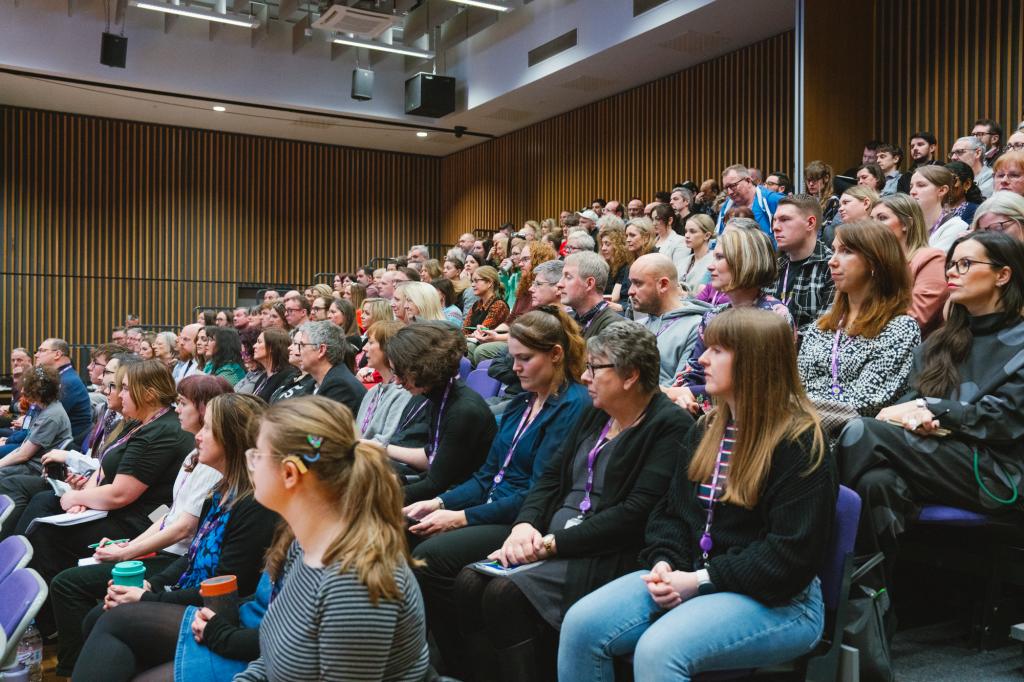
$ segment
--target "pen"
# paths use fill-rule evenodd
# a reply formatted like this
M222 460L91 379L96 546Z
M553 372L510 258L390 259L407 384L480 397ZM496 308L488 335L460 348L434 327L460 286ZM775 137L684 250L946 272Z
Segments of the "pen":
M105 542L101 543L95 543L88 546L91 549L95 549L100 547L104 547L109 545L122 543L129 542L130 539L125 539L113 540L109 540Z

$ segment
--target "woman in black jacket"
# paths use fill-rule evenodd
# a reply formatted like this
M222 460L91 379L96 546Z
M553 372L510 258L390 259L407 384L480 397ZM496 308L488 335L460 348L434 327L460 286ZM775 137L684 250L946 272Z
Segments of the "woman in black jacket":
M110 585L101 608L97 606L85 619L86 643L75 666L72 680L129 680L146 670L172 664L182 618L188 605L203 605L198 589L203 580L219 575L236 575L240 597L253 594L259 581L262 558L272 538L278 516L255 501L246 467L245 451L254 446L265 404L262 400L249 395L225 394L215 398L208 404L204 426L196 438L200 462L220 471L223 476L220 485L204 506L198 530L187 554L156 575L147 578L145 588Z
M633 653L636 680L692 679L699 672L732 668L752 668L783 662L810 650L821 636L825 614L817 572L824 559L832 526L837 486L819 421L801 386L791 326L774 313L739 307L717 316L706 329L706 350L700 358L715 406L706 423L694 430L667 492L648 522L642 562L651 568L626 575L583 598L566 614L559 647L559 681L614 681L613 657Z
M489 558L507 566L531 566L494 577L466 567L455 582L460 626L475 659L476 679L488 679L496 673L504 680L548 679L554 667L552 659L563 614L577 599L614 578L636 569L643 528L649 514L666 489L692 418L662 394L658 387L659 357L654 334L636 324L616 322L588 340L588 363L583 378L594 405L584 410L564 446L552 456L547 469L526 498L509 537Z
M466 351L466 343L463 335L445 322L431 321L410 324L398 331L387 343L386 353L398 382L415 397L407 405L387 451L405 486L405 505L433 498L466 479L483 464L497 430L496 420L483 399L458 378L459 364ZM421 447L409 445L414 432L422 428L426 419L426 444ZM425 402L414 396L426 396Z

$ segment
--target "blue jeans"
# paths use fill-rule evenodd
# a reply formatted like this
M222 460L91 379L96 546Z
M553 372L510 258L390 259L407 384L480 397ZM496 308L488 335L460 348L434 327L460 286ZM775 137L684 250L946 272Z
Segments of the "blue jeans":
M824 622L824 609L818 577L786 605L769 607L748 596L725 592L695 597L667 611L662 610L651 598L641 577L648 571L638 571L622 577L589 594L570 608L562 624L558 656L558 678L560 682L614 682L613 657L634 655L634 675L637 682L688 681L697 673L715 670L754 668L782 663L809 652L821 638Z

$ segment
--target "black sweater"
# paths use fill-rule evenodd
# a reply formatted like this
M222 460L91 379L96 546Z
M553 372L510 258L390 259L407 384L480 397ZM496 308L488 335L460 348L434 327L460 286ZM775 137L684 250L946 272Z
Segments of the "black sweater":
M231 512L223 537L223 542L215 575L237 575L239 597L253 594L259 581L264 555L271 542L279 518L277 514L261 506L251 495L236 503ZM152 591L143 593L142 600L201 606L203 601L197 588L170 590L164 590L176 584L188 566L188 558L185 554L158 574L148 578ZM200 527L210 510L212 499L206 499L199 523Z
M568 608L579 598L610 581L640 567L636 557L643 546L643 528L652 509L664 495L677 461L681 455L686 436L693 424L693 418L659 391L653 397L642 420L635 426L622 432L605 447L600 456L608 460L601 496L588 519L583 523L567 529L550 529L555 537L558 558L570 559L564 606ZM587 407L582 412L575 427L558 452L553 454L546 469L525 500L515 523L528 523L541 532L546 532L553 516L573 487L573 460L583 441L599 432L610 418L606 413L594 407Z
M805 589L823 564L833 526L838 485L834 461L829 451L820 467L807 474L813 434L808 430L795 441L784 441L777 446L757 504L748 510L732 504L716 502L711 532L713 546L708 565L709 576L717 590L744 594L770 606L784 603ZM703 427L695 427L691 433L685 456L680 458L668 492L651 515L646 530L646 547L641 557L647 567L664 560L677 570L691 571L701 567L702 559L699 543L706 521L706 513L697 495L699 486L688 478L689 462L703 433Z
M421 479L405 486L405 504L432 498L467 479L484 463L497 429L497 423L487 404L476 392L469 388L459 379L452 387L441 418L440 435L437 451L429 468ZM437 423L437 412L443 399L444 387L427 394L430 404L425 408L430 414L427 448L432 447Z

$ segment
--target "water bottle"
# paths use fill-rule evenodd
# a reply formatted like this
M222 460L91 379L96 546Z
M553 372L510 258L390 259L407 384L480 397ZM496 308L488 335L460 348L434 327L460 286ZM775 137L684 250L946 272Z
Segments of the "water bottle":
M17 661L29 669L29 682L42 682L42 669L43 647L41 635L33 620L20 639L17 649Z

